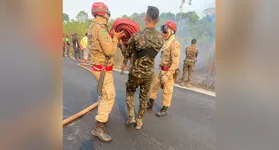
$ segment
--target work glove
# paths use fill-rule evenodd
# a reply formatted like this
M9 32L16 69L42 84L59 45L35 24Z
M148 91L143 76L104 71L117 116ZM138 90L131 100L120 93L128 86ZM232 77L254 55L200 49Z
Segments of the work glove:
M117 33L114 29L112 32L113 33L113 37L118 38L116 39L121 40L119 39L125 35L124 31L118 32Z

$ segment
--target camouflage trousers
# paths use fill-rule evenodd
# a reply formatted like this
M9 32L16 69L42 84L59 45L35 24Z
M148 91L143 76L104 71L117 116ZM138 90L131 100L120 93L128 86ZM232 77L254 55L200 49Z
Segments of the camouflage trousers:
M129 118L131 118L135 117L134 110L134 95L136 91L137 87L141 86L140 87L139 102L140 102L138 114L138 116L136 120L138 122L142 122L143 116L146 111L147 108L148 94L152 80L152 78L148 78L144 79L136 77L131 74L129 74L129 77L127 82L126 83L126 101L127 107L129 114Z
M185 81L187 72L188 72L188 83L191 83L192 79L192 76L194 69L195 62L191 61L185 61L184 64L183 68L183 72L181 80L181 84L182 83Z

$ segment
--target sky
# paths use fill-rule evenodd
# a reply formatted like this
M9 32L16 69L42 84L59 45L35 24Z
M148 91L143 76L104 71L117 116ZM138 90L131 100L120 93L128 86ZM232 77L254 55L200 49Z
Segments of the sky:
M158 7L160 11L160 13L164 12L168 12L177 13L180 11L179 7L181 3L181 0L99 0L106 4L111 12L111 18L115 18L119 17L123 15L131 15L136 12L137 13L139 13L146 12L147 8L149 5ZM92 18L90 11L93 2L96 2L93 0L63 0L63 13L65 13L69 15L70 19L75 19L75 17L78 13L79 12L83 10L88 13L89 17ZM186 0L186 1L183 7L183 12L192 11L196 11L201 17L203 14L203 10L210 7L215 7L215 0L192 0L192 5L188 6L188 0Z

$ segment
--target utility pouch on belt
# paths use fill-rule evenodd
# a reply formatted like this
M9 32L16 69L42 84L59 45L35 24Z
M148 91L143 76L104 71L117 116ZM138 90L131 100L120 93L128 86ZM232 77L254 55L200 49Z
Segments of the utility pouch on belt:
M175 71L175 73L173 75L174 80L179 76L180 70L178 67Z
M102 94L102 89L105 77L106 72L105 68L103 68L100 73L100 75L98 83L97 91L99 96ZM105 66L109 65L108 64L108 59L110 58L106 57L106 62Z

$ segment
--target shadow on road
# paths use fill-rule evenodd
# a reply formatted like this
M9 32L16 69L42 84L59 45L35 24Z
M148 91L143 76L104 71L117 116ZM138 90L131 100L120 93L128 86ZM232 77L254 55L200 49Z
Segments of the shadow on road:
M91 95L93 103L96 103L98 100L98 93L96 91L92 90L91 93Z
M80 144L79 150L95 150L94 142L93 139L89 139L82 141L81 146Z
M123 118L124 120L128 120L128 116L126 110L126 100L125 91L122 90L124 89L119 89L121 88L117 89L116 90L117 95L116 93L116 95L115 102L118 107L120 114Z

